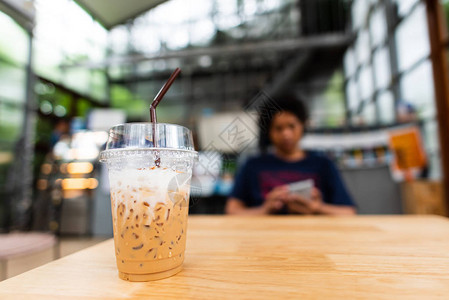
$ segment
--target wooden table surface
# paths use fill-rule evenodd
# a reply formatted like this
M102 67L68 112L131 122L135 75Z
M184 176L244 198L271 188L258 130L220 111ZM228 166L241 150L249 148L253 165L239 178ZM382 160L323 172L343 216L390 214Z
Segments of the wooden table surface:
M0 283L0 298L17 299L61 299L72 298L107 299L122 298L165 299L169 298L188 299L208 298L259 299L295 298L308 299L358 299L362 298L389 299L405 298L426 299L440 298L449 300L449 222L447 218L433 216L311 217L268 217L190 216L189 221L186 258L183 271L176 276L158 281L139 283L126 282L118 278L115 264L113 242L110 240L45 265Z

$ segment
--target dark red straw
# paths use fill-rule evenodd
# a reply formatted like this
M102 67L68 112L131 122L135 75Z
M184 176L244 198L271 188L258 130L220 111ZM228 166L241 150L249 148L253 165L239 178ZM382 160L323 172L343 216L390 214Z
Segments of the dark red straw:
M156 108L174 81L181 71L181 69L180 68L176 68L167 81L160 90L154 99L150 106L150 119L153 124L157 122L156 112Z

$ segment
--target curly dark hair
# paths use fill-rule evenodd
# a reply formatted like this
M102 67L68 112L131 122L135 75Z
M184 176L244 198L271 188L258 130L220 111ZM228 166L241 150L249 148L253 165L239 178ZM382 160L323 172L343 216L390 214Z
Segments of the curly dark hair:
M273 118L277 113L282 112L288 112L294 114L302 124L304 126L304 130L306 129L306 125L309 117L309 113L307 108L303 100L299 98L295 95L291 93L283 93L271 99L274 100L264 104L259 110L259 147L262 152L266 152L267 148L271 143L269 136L269 132L271 127Z

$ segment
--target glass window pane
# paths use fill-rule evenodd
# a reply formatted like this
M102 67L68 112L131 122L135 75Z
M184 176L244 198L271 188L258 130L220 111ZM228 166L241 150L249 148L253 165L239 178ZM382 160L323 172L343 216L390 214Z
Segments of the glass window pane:
M365 0L356 0L353 2L352 9L352 17L353 29L357 29L361 28L366 20L366 18L369 8L369 2Z
M15 106L3 103L0 103L0 142L15 142L18 138L21 132L23 121L23 109L15 107Z
M407 14L416 2L420 1L418 0L395 0L396 4L398 8L398 14L402 16Z
M378 89L387 88L391 81L391 76L389 56L388 48L385 47L376 51L373 58L373 64L375 73L375 77L376 87Z
M424 122L422 132L424 144L428 156L429 172L429 179L440 180L442 176L441 164L441 160L439 151L438 130L437 121L433 120L428 121Z
M355 72L356 68L356 64L354 51L353 48L349 48L346 52L344 58L344 64L345 74L347 78L352 76Z
M316 110L322 110L324 125L327 127L331 127L342 126L345 121L345 109L343 85L343 75L341 71L336 71L329 81L328 85L323 94L318 97L322 99L316 102L322 107Z
M403 20L399 25L396 32L396 37L398 56L399 71L403 71L409 68L419 60L429 55L430 51L427 22L425 8L425 4L420 4L407 19Z
M355 79L352 79L348 81L346 86L346 90L348 102L348 106L350 110L356 110L359 104L359 99L358 95L357 86L354 80Z
M428 59L411 72L403 76L400 83L400 86L403 98L401 100L417 113L420 118L435 117L435 111L434 92L432 66Z
M121 25L123 26L118 26L111 30L108 36L110 47L112 52L116 54L126 54L128 50L129 40L130 35L128 35L128 31L125 25ZM151 31L149 31L148 38L152 41L149 45L153 48L157 51L159 50L160 46L158 39L154 37L156 35ZM139 31L138 28L134 30ZM156 42L152 40L158 40Z
M107 44L107 31L102 27L87 13L73 1L49 0L35 0L36 12L36 26L34 31L35 39L40 42L64 54L71 62L89 57L91 59L103 59ZM97 52L99 47L104 51Z
M372 41L372 46L375 47L382 44L386 39L387 33L387 24L385 14L385 10L383 6L381 6L373 12L373 13L370 20L370 30Z
M29 47L28 36L25 30L24 30L8 16L0 11L0 26L1 30L0 39L0 56L6 60L21 65L25 65L28 60L28 55Z
M107 97L107 81L105 73L101 71L92 71L91 73L90 88L90 95L91 95L96 99L101 100L105 100Z
M376 112L374 102L370 101L364 104L361 115L363 122L363 124L368 125L374 125L376 122Z
M372 70L371 66L366 66L368 67L363 68L360 73L359 82L360 93L362 100L366 100L370 98L373 93L373 87Z
M90 74L88 69L82 68L70 68L66 70L64 78L65 78L63 81L64 85L75 90L76 91L80 92L82 94L88 94L89 92Z
M395 117L395 109L394 98L393 94L389 91L388 91L381 93L377 98L377 103L379 115L379 122L382 124L390 124L394 123Z
M369 32L365 30L365 31L360 32L357 39L355 43L358 64L363 64L368 62L370 57Z
M50 46L34 38L33 49L33 69L35 73L48 79L53 81L59 82L62 76L61 68L60 70L59 66L63 60L63 56L61 52L57 49Z
M213 38L216 32L215 24L211 21L213 20L204 19L196 22L190 25L190 33L189 31L190 39L190 43L194 45L200 45L204 46L210 43L211 38Z
M438 130L437 121L435 120L430 120L432 121L428 121L424 122L423 129L423 140L426 150L431 151L436 151L439 149Z
M89 81L89 75L80 74L81 71L68 68L60 68L61 65L70 65L82 61L102 62L106 56L106 51L108 43L108 32L102 27L74 1L48 0L35 0L34 2L36 9L36 25L34 29L33 51L34 59L33 67L35 72L40 75L56 82L66 84L75 89L84 93L89 91L89 86L86 82L86 76ZM68 70L66 75L64 70Z
M25 101L26 77L26 73L24 69L20 68L4 63L0 62L0 99L3 98L9 101L19 102L22 103Z

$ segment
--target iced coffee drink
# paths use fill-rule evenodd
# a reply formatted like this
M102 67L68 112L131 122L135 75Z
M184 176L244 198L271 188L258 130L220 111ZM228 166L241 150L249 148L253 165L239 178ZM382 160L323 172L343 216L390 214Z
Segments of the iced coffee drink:
M151 147L145 148L146 142L137 149L122 148L114 149L112 144L110 149L102 152L102 159L108 163L109 172L113 226L116 260L120 278L132 281L141 281L154 280L170 276L180 271L183 264L186 241L188 206L190 187L191 169L196 153L190 150L172 148L156 149ZM164 128L165 131L178 134L175 130ZM166 127L176 125L160 124ZM159 159L158 165L154 162ZM131 124L119 125L124 126Z

